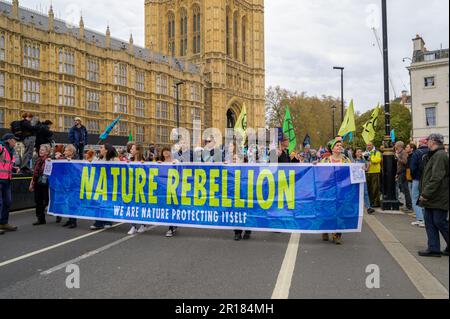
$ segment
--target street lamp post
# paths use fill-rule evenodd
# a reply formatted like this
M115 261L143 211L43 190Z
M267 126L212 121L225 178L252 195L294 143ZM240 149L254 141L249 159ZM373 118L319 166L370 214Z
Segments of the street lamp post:
M337 108L336 105L332 105L331 110L332 108L332 139L336 137L335 132L335 112Z
M344 67L336 67L336 66L332 68L335 70L340 70L341 74L341 122L345 121L344 120L344 81L343 79Z
M177 142L181 141L180 140L180 136L179 132L180 128L180 114L179 95L179 86L183 85L186 82L180 81L175 84L174 87L176 90L176 99L177 117Z
M387 17L387 5L386 0L382 0L382 14L383 36L383 56L384 78L385 115L385 135L383 149L383 193L382 210L399 210L399 203L397 199L396 184L395 178L396 176L396 164L394 151L390 133L391 133L390 116L390 106L389 83L389 65L388 42Z

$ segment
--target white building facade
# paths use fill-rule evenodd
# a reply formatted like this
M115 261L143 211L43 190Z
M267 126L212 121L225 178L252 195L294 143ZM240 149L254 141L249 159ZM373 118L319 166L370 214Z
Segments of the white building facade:
M411 66L407 68L410 72L411 78L412 101L413 139L415 142L434 133L442 134L445 138L445 143L449 145L449 50L426 51L424 40L419 35L413 40L414 44L414 52Z

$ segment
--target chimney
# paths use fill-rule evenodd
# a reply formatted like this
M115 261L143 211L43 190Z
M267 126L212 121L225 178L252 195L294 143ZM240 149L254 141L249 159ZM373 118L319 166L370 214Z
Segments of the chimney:
M408 91L404 90L402 92L401 103L402 105L406 105L408 102Z
M413 41L414 52L420 51L421 52L425 52L425 43L423 39L420 35L416 35L416 37Z

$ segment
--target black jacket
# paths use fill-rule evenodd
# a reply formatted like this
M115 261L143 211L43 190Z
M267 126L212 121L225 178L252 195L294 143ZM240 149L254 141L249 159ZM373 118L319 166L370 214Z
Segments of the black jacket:
M20 121L21 131L22 129L21 139L24 139L31 136L35 136L37 132L38 128L38 126L33 126L30 121L24 119Z
M48 125L41 124L39 127L39 128L36 135L36 141L35 145L37 150L40 146L40 145L47 144L52 144L53 142L53 132L49 129Z
M411 158L410 166L409 166L413 180L418 181L420 181L423 171L424 165L423 167L423 162L424 156L428 154L429 150L427 146L422 146L414 152Z

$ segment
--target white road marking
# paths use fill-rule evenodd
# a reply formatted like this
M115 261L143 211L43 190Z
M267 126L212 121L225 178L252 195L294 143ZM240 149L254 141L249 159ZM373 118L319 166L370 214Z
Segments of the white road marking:
M285 257L282 264L278 277L277 282L272 295L272 299L288 299L294 271L296 262L299 244L301 235L299 234L292 234L286 251Z
M65 268L69 265L74 264L76 264L83 260L98 254L107 250L111 248L129 240L137 236L139 234L134 234L136 235L130 235L123 238L114 242L97 249L89 252L71 260L54 267L45 271L40 273L40 275L46 276ZM148 229L149 230L156 228L158 226L154 226Z
M74 242L85 238L90 237L105 231L108 230L107 228L100 230L89 233L69 240L61 243L57 244L32 252L29 253L16 258L5 261L0 263L0 267L3 267L10 264L23 260L42 253L52 250L57 248ZM117 227L123 225L123 223L119 223L119 224L114 225L111 227L109 229Z
M401 267L406 274L417 289L421 293L425 299L449 299L449 293L445 287L410 253L388 229L374 216L367 216L365 219L366 222L383 244L388 251Z

